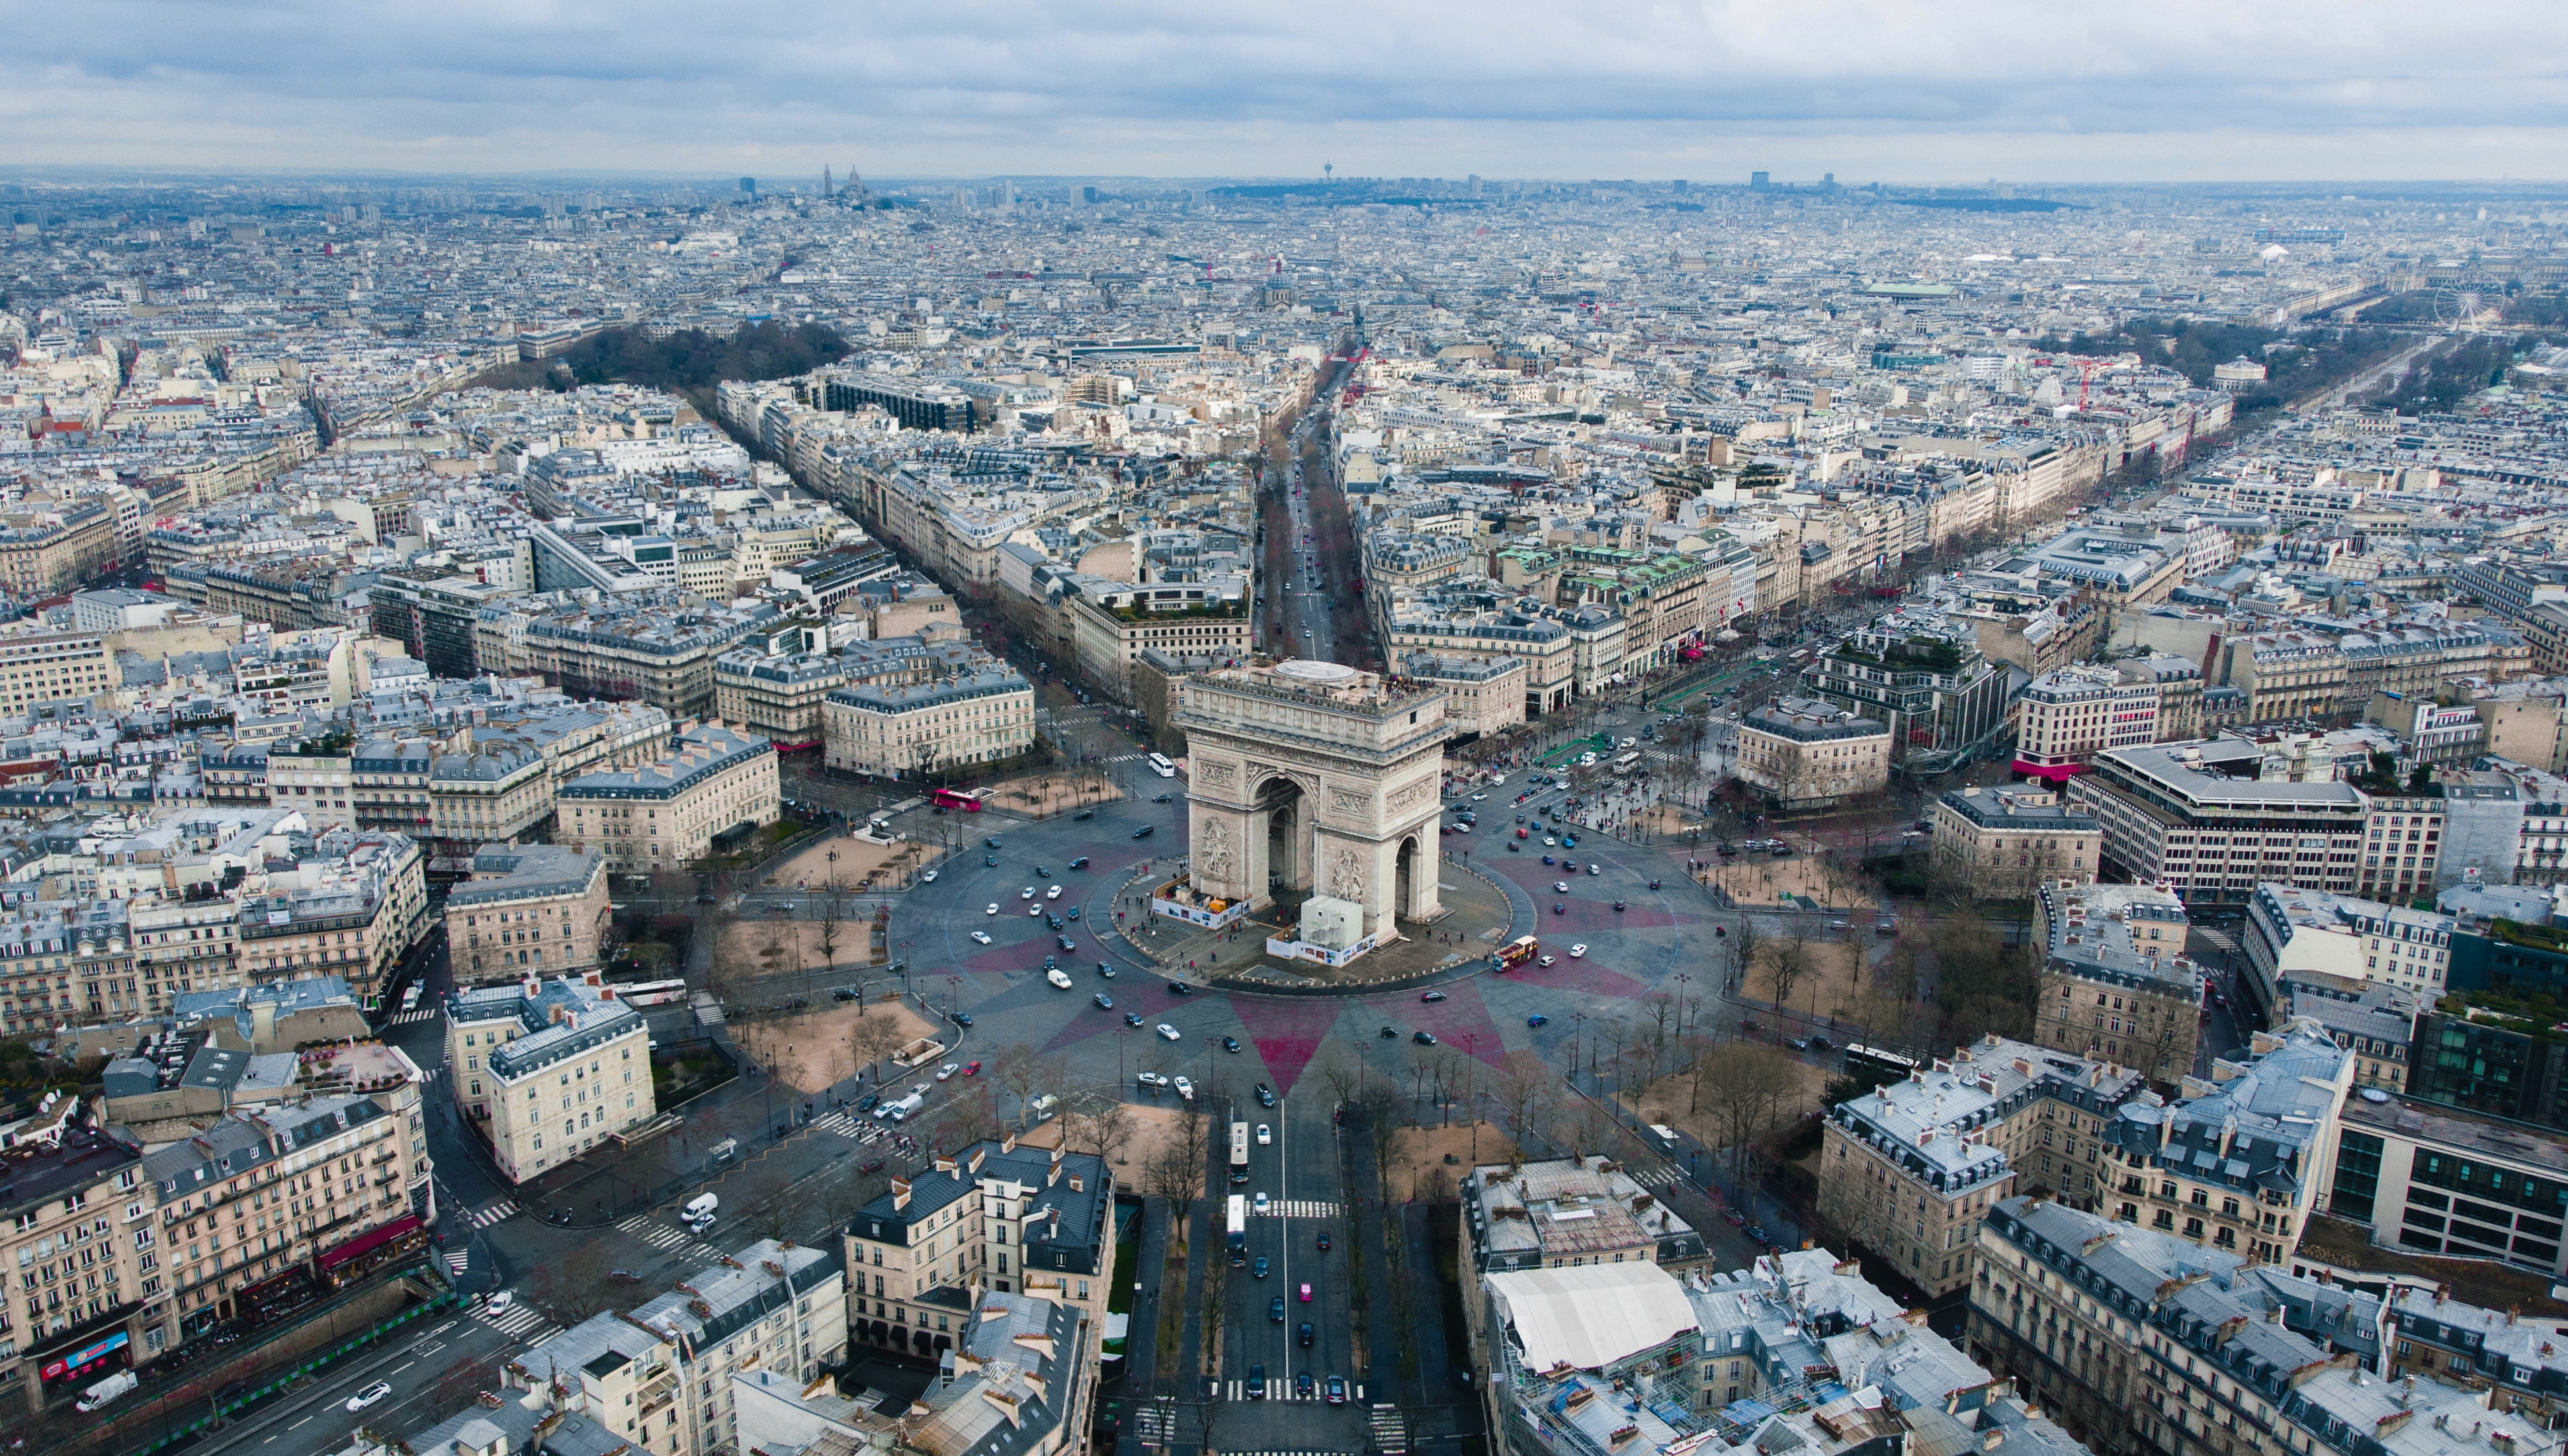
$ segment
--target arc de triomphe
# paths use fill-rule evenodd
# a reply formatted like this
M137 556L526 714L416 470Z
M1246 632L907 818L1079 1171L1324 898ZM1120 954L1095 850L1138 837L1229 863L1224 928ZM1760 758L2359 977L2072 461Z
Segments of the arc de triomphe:
M1183 680L1175 721L1185 731L1191 772L1189 878L1197 892L1261 905L1280 887L1334 897L1362 906L1365 935L1389 933L1395 918L1430 922L1444 913L1438 896L1440 789L1447 728L1444 692L1325 662L1290 660L1209 672Z

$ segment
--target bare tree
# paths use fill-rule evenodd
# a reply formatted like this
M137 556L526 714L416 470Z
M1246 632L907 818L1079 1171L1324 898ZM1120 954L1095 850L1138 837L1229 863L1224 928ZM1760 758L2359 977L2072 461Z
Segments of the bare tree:
M898 1022L890 1017L858 1017L850 1034L850 1045L853 1053L876 1077L879 1083L882 1061L898 1051L904 1042L902 1030Z
M1324 1049L1317 1069L1324 1085L1329 1089L1335 1106L1343 1107L1355 1101L1362 1084L1361 1063L1338 1043L1332 1042Z
M1504 1126L1521 1149L1547 1122L1552 1091L1558 1075L1538 1054L1528 1049L1506 1053L1492 1079L1492 1095L1497 1099Z
M1170 1205L1172 1220L1181 1224L1190 1217L1195 1203L1202 1197L1205 1184L1205 1165L1201 1147L1189 1150L1181 1136L1166 1139L1152 1150L1143 1167L1143 1188L1149 1195L1163 1199Z
M1654 1075L1669 1044L1678 1019L1679 1006L1674 998L1664 993L1656 993L1644 1000L1643 1015L1647 1023L1647 1034L1651 1055L1649 1070Z
M1027 1114L1026 1103L1032 1099L1036 1088L1048 1084L1054 1072L1032 1045L1021 1041L998 1048L991 1058L995 1064L992 1075L1000 1089L1016 1101L1018 1108L1017 1124L1024 1127Z
M1766 971L1777 1012L1787 1011L1792 991L1805 977L1811 968L1811 952L1805 932L1796 919L1787 935L1766 950Z
M1750 1146L1778 1123L1784 1111L1801 1095L1801 1068L1779 1048L1761 1043L1731 1042L1716 1049L1704 1074L1714 1115L1738 1176L1746 1178Z
M1735 980L1744 983L1755 968L1765 939L1753 916L1743 914L1736 925L1731 928L1728 938L1733 958L1733 975Z

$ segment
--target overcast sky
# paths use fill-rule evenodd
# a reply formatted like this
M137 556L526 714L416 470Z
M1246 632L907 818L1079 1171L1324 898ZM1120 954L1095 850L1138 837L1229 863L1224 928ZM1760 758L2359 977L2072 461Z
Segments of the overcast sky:
M1819 0L1685 4L1350 0L1256 6L1151 1L731 4L658 0L243 0L239 3L0 1L0 162L496 172L565 168L756 174L783 184L831 167L874 175L993 174L1305 175L1333 160L1339 174L1743 179L1748 171L1864 181L2533 177L2568 175L2568 4L2152 0L2148 3Z

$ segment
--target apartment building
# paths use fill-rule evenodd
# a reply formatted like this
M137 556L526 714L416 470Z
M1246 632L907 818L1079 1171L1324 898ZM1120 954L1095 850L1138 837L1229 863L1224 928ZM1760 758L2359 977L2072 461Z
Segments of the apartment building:
M1485 1364L1478 1386L1492 1427L1523 1434L1527 1448L1595 1456L1621 1451L1713 1448L1827 1456L1881 1456L1895 1452L1978 1452L1985 1456L2086 1456L2066 1430L2013 1395L2007 1383L1926 1326L1922 1315L1867 1282L1855 1260L1815 1247L1757 1259L1747 1270L1679 1276L1649 1264L1487 1273L1463 1310Z
M555 832L574 847L600 851L611 873L648 873L683 869L709 852L713 836L742 825L766 825L780 817L780 794L776 752L770 739L708 724L681 732L674 752L639 767L591 772L562 785L557 794L561 819Z
M120 557L115 514L108 504L95 500L66 500L35 508L14 508L0 516L0 585L24 599L37 599L77 586Z
M2521 1310L2482 1308L2453 1297L2443 1288L2392 1287L2383 1301L2385 1343L2382 1371L2396 1381L2419 1375L2468 1389L2484 1389L2491 1413L2512 1415L2554 1430L2568 1422L2568 1343L2561 1340L2555 1323L2527 1316Z
M482 846L471 860L471 880L448 891L445 919L449 952L458 979L475 984L501 977L515 981L596 967L611 920L603 855L560 846L495 843Z
M1820 1215L1934 1297L1959 1289L1970 1280L1975 1225L2020 1182L2087 1201L2105 1192L2102 1131L2129 1097L2147 1094L2137 1073L1993 1035L1907 1077L1836 1105L1823 1115L1819 1196Z
M1803 674L1806 695L1882 724L1902 748L1905 771L1922 774L1941 771L1992 740L2006 726L2007 669L1981 653L1975 628L1931 609L1902 609L1860 629L1813 661Z
M783 752L823 740L823 704L830 693L846 683L849 669L844 659L824 651L799 651L787 654L742 650L727 654L716 662L716 716L723 722L772 738Z
M2237 988L2260 1014L2279 1005L2281 982L2314 972L2352 983L2375 983L2400 989L2421 1002L2441 997L2449 984L2457 922L2451 915L2278 884L2259 885L2249 905L2241 942L2248 964Z
M448 1062L458 1104L488 1144L497 1170L514 1181L531 1177L656 1116L645 1020L591 970L580 976L560 976L458 990L447 998Z
M2326 1208L2336 1168L2338 1115L2353 1082L2356 1060L2317 1024L2293 1021L2278 1031L2255 1031L2246 1058L2214 1060L2210 1082L2186 1076L2178 1099L2167 1103L2152 1092L2132 1097L2103 1127L2103 1204L2116 1217L2269 1264L2282 1263L2296 1247L2309 1215Z
M822 704L823 759L834 770L892 778L951 774L1015 758L1033 750L1035 707L1032 685L1013 669L994 662L973 671L926 682L899 684L854 684L829 693Z
M847 1302L840 1251L763 1239L676 1283L675 1289L628 1311L602 1312L514 1356L504 1368L510 1390L556 1390L565 1407L604 1427L613 1441L656 1456L702 1456L745 1449L733 1395L736 1377L772 1374L802 1388L847 1353Z
M379 996L402 958L428 931L428 911L424 856L418 844L400 835L344 830L318 837L289 889L278 886L240 898L237 938L242 969L255 982L296 979L318 974L342 976L369 1005Z
M2145 744L2158 740L2159 689L2154 676L2126 675L2118 669L2070 667L2053 670L2035 679L2016 699L2017 744L2013 772L2057 781L2079 771L2094 754L2107 748Z
M1930 854L1937 873L1985 898L2025 898L2044 885L2065 881L2092 883L2101 854L2101 830L2094 817L2064 805L2058 793L2048 790L1974 786L1943 793L1930 813Z
M42 705L69 699L88 699L120 687L121 679L108 647L106 635L97 631L22 630L0 634L0 712L16 717Z
M555 781L544 753L530 743L500 739L470 744L470 751L442 752L429 762L426 780L430 836L450 844L531 837L555 815Z
M1527 666L1512 656L1455 655L1421 650L1405 654L1398 659L1400 674L1435 684L1446 691L1448 720L1458 739L1497 732L1525 721Z
M1569 1268L1644 1261L1677 1271L1709 1263L1706 1238L1608 1156L1595 1154L1580 1158L1474 1167L1465 1178L1461 1192L1472 1246L1473 1268L1480 1272Z
M145 1156L143 1173L154 1189L155 1227L180 1340L193 1338L263 1299L299 1285L327 1292L407 1262L422 1252L433 1207L428 1163L413 1146L426 1135L419 1111L397 1112L375 1096L317 1096L227 1114L190 1137Z
M1766 805L1785 813L1823 809L1882 793L1888 788L1892 734L1883 722L1854 715L1823 701L1783 698L1742 716L1734 771Z
M699 718L714 711L714 661L778 614L774 606L763 602L749 608L711 607L690 592L646 587L586 602L577 592L552 591L514 599L482 614L476 623L476 661L482 671L511 676L538 675L573 698L645 703L674 719Z
M2036 1012L2035 1039L2042 1044L2133 1069L2152 1082L2171 1085L2195 1066L2206 978L2185 953L2189 917L2174 894L2152 887L2054 881L2036 894L2035 940L2045 951Z
M271 804L300 811L315 831L354 828L358 819L351 798L354 736L344 731L333 731L320 736L270 743L267 755L268 794Z
M139 1149L80 1122L80 1098L71 1090L47 1090L32 1107L19 1107L8 1119L0 1160L6 1191L0 1194L0 1261L16 1273L5 1306L0 1306L0 1398L28 1413L71 1402L90 1383L160 1354L172 1341L169 1270L162 1265L162 1244L149 1215L154 1202Z
M2347 660L2337 640L2314 632L2287 630L2230 638L2221 643L2216 673L2208 675L2224 686L2236 688L2248 696L2248 721L2256 723L2327 719L2360 706L2349 698Z
M2112 1456L2435 1456L2515 1452L2515 1442L2499 1440L2476 1393L2448 1384L2384 1379L2382 1309L2377 1298L2055 1202L2019 1197L2001 1202L1980 1229L1965 1340L1972 1355L2006 1375L2095 1451Z
M2356 1058L2356 1093L2367 1087L2394 1092L2408 1091L2415 1068L2411 1061L2411 1043L2417 1036L2419 999L2410 991L2379 983L2350 981L2319 973L2300 973L2280 981L2282 1017L2314 1022ZM2425 1061L2431 1052L2417 1051L2414 1062Z
M1244 601L1205 600L1199 587L1126 587L1119 583L1103 583L1064 598L1061 607L1070 627L1079 672L1090 682L1119 702L1131 702L1131 672L1140 652L1147 647L1172 656L1211 654L1233 659L1246 658L1251 646L1251 618Z
M429 779L439 744L427 738L370 734L355 742L349 753L349 790L356 828L388 830L417 838L431 837L434 816Z
M972 1310L971 1292L982 1289L1041 1297L1079 1310L1092 1326L1103 1325L1115 1249L1111 1215L1114 1196L1113 1170L1095 1155L1020 1147L1011 1139L978 1142L908 1179L894 1179L890 1190L858 1212L845 1231L850 1332L871 1343L931 1356L956 1344Z
M2432 894L2438 881L2450 808L2442 792L2365 796L2367 820L2361 869L2356 888L2358 894L2382 900L2408 901Z
M2101 826L2104 877L2145 884L2165 884L2188 904L2243 904L2261 883L2274 882L2346 894L2356 893L2372 816L2370 799L2343 781L2260 777L2265 749L2239 739L2108 749L2093 758L2090 771L2069 780L2070 805L2093 816Z

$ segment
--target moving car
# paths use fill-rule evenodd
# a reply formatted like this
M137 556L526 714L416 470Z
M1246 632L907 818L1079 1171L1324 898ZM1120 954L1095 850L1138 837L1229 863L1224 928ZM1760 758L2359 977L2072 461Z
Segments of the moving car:
M1173 1086L1183 1099L1192 1100L1194 1096L1194 1087L1190 1080L1181 1074L1173 1078Z
M1099 962L1097 968L1098 973L1101 978L1110 980L1117 979L1117 973L1111 963Z
M1161 1022L1155 1026L1155 1033L1163 1039L1173 1042L1180 1039L1180 1032L1172 1024Z
M986 906L985 914L993 916L999 913L999 905L994 902Z
M959 1063L949 1062L939 1067L935 1075L935 1080L940 1081L948 1080L956 1074L960 1069Z
M1437 1045L1437 1038L1432 1032L1422 1029L1413 1032L1412 1039L1416 1044L1425 1045Z
M1556 881L1554 887L1555 893L1559 893L1566 894L1568 887L1565 881Z
M1555 958L1549 955L1543 955L1538 958L1537 962L1538 966L1547 968L1555 964Z
M1325 1402L1332 1405L1346 1404L1348 1397L1348 1385L1344 1375L1332 1374L1327 1377L1325 1384Z
M975 931L970 934L970 939L981 945L986 946L992 944L992 938L985 932Z
M1153 797L1152 803L1167 803L1172 801L1172 795L1166 793L1162 793Z
M1112 1011L1114 1007L1114 1003L1111 997L1102 993L1094 996L1093 1001L1099 1008Z
M1422 994L1422 1003L1440 1003L1447 1000L1447 994L1441 991L1430 990Z
M1193 988L1188 984L1181 981L1173 981L1168 984L1169 995L1184 996L1192 994Z
M1256 1279L1264 1279L1268 1277L1269 1269L1269 1258L1261 1255L1256 1257L1252 1262L1252 1277Z
M1541 1014L1535 1014L1527 1017L1526 1024L1530 1027L1538 1027L1548 1023L1548 1017Z
M1123 1019L1129 1027L1138 1028L1145 1024L1144 1019L1133 1013L1126 1013Z
M1029 886L1021 890L1021 900L1032 900L1037 893L1034 887Z
M1285 1322L1285 1302L1283 1297L1279 1295L1271 1299L1269 1309L1269 1315L1271 1322Z
M1058 989L1072 989L1073 983L1069 976L1057 967L1046 972L1046 979L1048 983Z
M1299 1286L1299 1303L1311 1303L1313 1298L1311 1284L1304 1283Z
M1154 833L1155 826L1145 824L1133 831L1130 837L1136 840L1148 837Z
M1219 1042L1225 1051L1235 1054L1241 1052L1242 1046L1235 1036L1224 1035Z
M1260 1082L1255 1085L1255 1095L1261 1105L1269 1107L1276 1105L1276 1095L1267 1084Z
M1089 857L1083 855L1070 860L1067 867L1072 870L1081 870L1087 868L1091 862Z
M1062 887L1057 884L1049 886L1045 893L1045 900L1058 900L1062 893Z
M1569 948L1568 955L1573 959L1583 958L1587 950L1587 946L1583 943L1576 943Z
M1253 1196L1253 1212L1259 1216L1265 1216L1270 1210L1271 1205L1269 1195L1261 1190Z
M390 1395L393 1389L387 1381L379 1380L371 1383L344 1401L344 1409L351 1412L364 1410Z
M1258 1145L1271 1145L1272 1141L1271 1126L1261 1123L1256 1125L1255 1132L1255 1139Z

